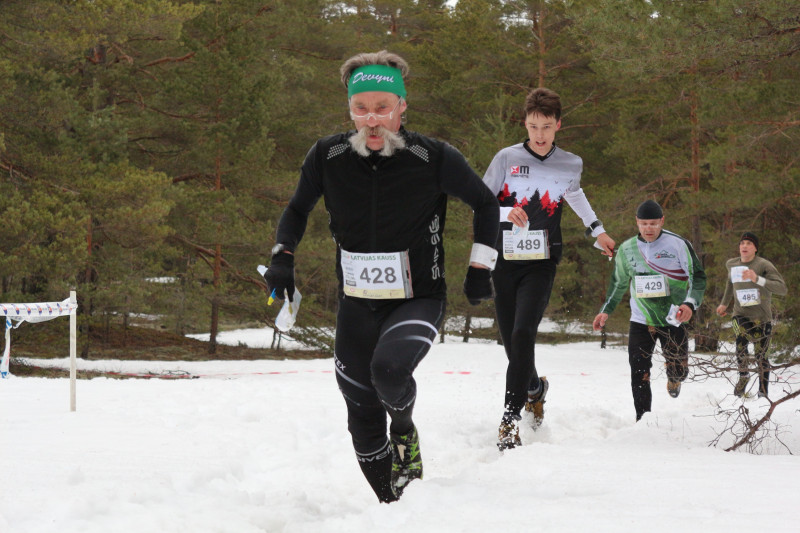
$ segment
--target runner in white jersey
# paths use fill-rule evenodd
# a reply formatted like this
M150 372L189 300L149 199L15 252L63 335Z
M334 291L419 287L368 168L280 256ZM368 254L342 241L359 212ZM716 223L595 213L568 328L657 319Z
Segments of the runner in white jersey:
M495 303L498 324L508 360L503 414L499 430L498 447L502 450L521 445L518 426L523 407L534 428L541 424L544 415L543 406L549 385L545 377L539 377L535 364L535 343L539 325L549 300L557 265L562 255L561 214L565 199L581 219L606 255L613 256L614 242L607 234L591 207L580 185L582 166L581 158L554 145L555 133L560 128L561 105L559 96L548 88L534 89L527 97L525 104L526 127L529 137L525 142L505 148L497 153L485 174L484 182L499 199L501 229L497 244L499 255L496 268L492 274L496 295Z

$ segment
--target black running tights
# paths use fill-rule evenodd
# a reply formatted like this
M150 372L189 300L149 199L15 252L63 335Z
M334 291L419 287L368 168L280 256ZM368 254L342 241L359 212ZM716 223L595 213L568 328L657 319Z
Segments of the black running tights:
M662 352L666 362L666 370L668 378L675 381L683 382L688 374L688 336L685 326L675 327L671 326L655 327L634 322L630 322L628 352L631 371L631 385L637 421L647 412L651 411L652 393L650 385L652 361L652 356L656 341L660 342Z
M445 309L445 300L429 298L383 301L342 297L339 302L335 342L336 379L347 406L348 426L360 468L381 502L396 500L391 485L391 452L387 432L387 412L391 420L390 431L396 434L406 434L413 428L412 415L416 394L416 383L411 374L432 345L442 321Z
M550 259L534 261L508 261L500 257L492 276L496 294L495 303L498 325L508 360L506 376L505 405L505 414L519 415L526 400L528 390L538 388L539 378L535 364L535 345L539 325L549 301L557 266L555 261Z

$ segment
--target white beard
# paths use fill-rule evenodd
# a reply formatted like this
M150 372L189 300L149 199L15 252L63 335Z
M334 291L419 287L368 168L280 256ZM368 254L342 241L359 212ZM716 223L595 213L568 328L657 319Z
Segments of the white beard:
M387 157L391 156L396 152L405 148L406 144L404 139L400 134L392 132L380 126L372 128L364 125L355 135L353 135L348 139L354 151L363 157L368 157L372 152L367 146L367 140L368 136L377 134L381 136L384 141L383 146L379 153L382 156Z

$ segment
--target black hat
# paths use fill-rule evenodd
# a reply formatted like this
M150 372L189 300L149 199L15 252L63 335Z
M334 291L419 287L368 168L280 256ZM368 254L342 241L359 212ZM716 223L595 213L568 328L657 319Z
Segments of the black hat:
M754 245L756 249L757 252L759 248L759 242L758 238L754 233L750 232L744 232L740 238L740 242L744 240L748 240L752 242Z
M636 218L646 220L659 219L663 217L663 211L660 205L653 200L646 200L638 206L636 213Z

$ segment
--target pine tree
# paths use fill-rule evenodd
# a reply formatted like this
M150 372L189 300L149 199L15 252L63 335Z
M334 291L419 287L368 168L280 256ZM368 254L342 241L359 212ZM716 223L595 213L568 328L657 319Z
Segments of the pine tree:
M705 309L718 301L724 281L723 264L740 232L758 222L762 230L782 225L771 213L795 219L791 189L798 183L790 147L797 135L797 109L787 97L798 74L796 56L798 48L796 5L778 0L755 0L747 2L634 2L610 1L582 20L583 33L595 56L593 66L608 79L625 80L614 103L619 115L609 156L617 158L631 183L629 200L631 204L653 195L666 206L671 228L690 237L710 276ZM775 231L780 250L789 248L787 239ZM710 317L701 309L696 319L703 328ZM759 184L770 183L761 189L752 186L757 175Z
M8 166L19 169L11 210L30 204L36 207L27 211L35 219L34 210L49 209L58 223L50 226L52 244L47 247L57 256L42 276L52 287L77 286L83 323L83 354L88 356L91 316L126 315L131 306L140 307L148 298L142 282L154 269L165 230L164 219L170 203L163 197L168 184L165 175L132 165L128 156L129 135L133 130L138 110L121 107L126 91L135 86L144 92L149 78L140 79L141 72L133 67L137 54L145 52L153 41L175 35L174 30L190 13L192 7L176 7L169 2L155 0L147 2L15 2L3 6L5 30L4 50L15 60L14 90L5 101L6 147L2 157ZM26 253L26 262L30 257L24 248L17 248L14 253ZM28 23L36 19L35 29Z

